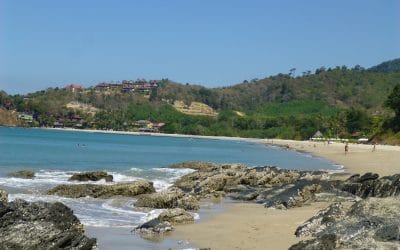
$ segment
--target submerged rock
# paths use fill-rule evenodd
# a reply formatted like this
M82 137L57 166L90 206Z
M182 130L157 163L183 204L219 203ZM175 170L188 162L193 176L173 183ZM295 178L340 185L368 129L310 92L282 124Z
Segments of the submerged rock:
M141 194L151 193L155 192L152 182L141 180L140 181L121 183L110 185L85 184L71 185L60 185L53 188L46 193L52 195L65 196L63 197L75 198L84 197L88 196L96 198L105 198L115 196L119 196L134 197Z
M29 179L33 179L35 177L35 173L33 171L27 170L19 170L21 171L16 171L8 174L9 176L18 178Z
M86 172L73 174L69 179L69 181L98 181L102 179L103 179L107 182L112 182L113 180L113 176L103 171L95 171L93 172Z
M369 198L357 202L347 210L343 212L343 208L336 205L333 205L322 211L297 229L296 233L303 235L312 234L316 237L310 240L302 241L292 246L290 249L396 249L400 248L400 198L396 197L388 197L384 198Z
M79 221L70 209L61 203L57 202L56 203L36 202L31 203L21 200L16 200L9 203L0 203L0 249L71 249L84 250L97 249L96 239L88 237L84 235L83 225Z
M188 210L195 210L199 209L199 205L197 199L190 195L186 195L183 191L177 188L171 188L171 189L163 191L157 193L145 194L139 196L135 206L140 207L148 207L161 209L166 208L180 208Z
M8 201L8 193L5 191L1 189L0 190L0 203L7 203Z

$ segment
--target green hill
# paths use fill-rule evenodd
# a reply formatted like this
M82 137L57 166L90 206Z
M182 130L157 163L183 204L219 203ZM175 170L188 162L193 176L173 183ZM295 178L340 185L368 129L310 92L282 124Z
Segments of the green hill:
M18 112L32 114L34 119L30 126L72 126L83 128L126 130L138 130L137 124L142 120L167 123L160 131L174 133L255 137L273 137L297 139L309 138L318 129L327 136L340 136L350 138L364 135L371 136L377 133L384 123L393 113L383 105L396 84L400 84L400 58L377 65L367 70L359 66L350 69L344 66L332 68L321 67L312 73L309 71L297 76L293 74L280 74L262 79L257 79L222 88L208 88L198 85L180 84L167 79L157 81L157 87L136 91L125 91L122 85L99 88L95 87L73 90L66 88L51 88L22 96L18 95L10 96L0 91L0 106L8 110L14 110ZM216 117L193 116L179 112L172 105L176 100L183 101L188 104L194 101L209 105L220 114ZM86 112L87 109L78 107L89 107L92 112ZM140 83L146 82L140 79Z

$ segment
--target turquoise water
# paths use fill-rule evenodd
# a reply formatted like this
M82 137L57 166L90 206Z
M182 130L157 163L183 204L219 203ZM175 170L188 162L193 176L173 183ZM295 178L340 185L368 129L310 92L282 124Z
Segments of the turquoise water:
M192 160L207 161L223 163L243 163L249 166L274 165L284 168L316 170L321 169L332 169L332 163L319 158L313 158L307 155L274 147L269 147L264 145L238 141L200 139L148 136L142 136L62 131L0 127L0 175L15 169L29 169L38 170L43 169L84 171L91 170L125 171L132 168L147 169L166 166L173 163Z
M62 202L73 209L78 218L87 226L104 227L132 227L148 220L159 214L161 210L154 210L146 212L133 210L135 199L129 198L97 199L87 197L76 199L72 199L55 196L45 195L46 190L60 184L79 184L67 180L73 173L92 170L104 170L113 175L115 182L130 181L145 179L152 181L157 191L168 188L179 177L193 171L189 169L169 169L164 167L170 164L185 161L208 161L222 163L243 163L250 167L270 165L274 165L284 168L311 170L329 169L334 170L338 168L331 162L309 155L256 143L240 141L166 137L125 135L54 130L29 129L0 127L0 187L8 190L10 200L20 198L30 201L36 201L40 200L53 202L58 201ZM35 179L29 179L11 178L6 174L20 169L29 169L35 171ZM94 184L106 184L103 180Z

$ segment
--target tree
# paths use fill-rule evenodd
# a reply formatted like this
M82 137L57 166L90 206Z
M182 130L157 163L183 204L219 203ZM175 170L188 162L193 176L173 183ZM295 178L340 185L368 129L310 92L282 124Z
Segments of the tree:
M388 97L385 103L385 106L392 109L395 113L397 119L400 120L400 84L399 84L397 85L396 85L391 93Z

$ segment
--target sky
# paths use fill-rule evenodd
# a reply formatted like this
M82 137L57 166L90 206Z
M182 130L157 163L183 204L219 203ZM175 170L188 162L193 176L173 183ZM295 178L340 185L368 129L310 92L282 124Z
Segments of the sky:
M341 0L331 1L311 0L307 1L285 0L278 1L256 0L134 0L130 1L74 0L57 1L51 0L0 0L0 89L12 94L21 94L51 87L79 84L89 86L104 81L144 78L149 79L167 78L182 83L199 84L209 87L226 86L257 78L262 78L279 73L288 73L291 68L296 68L297 74L323 66L330 67L345 65L351 67L358 64L369 67L400 56L400 0Z

